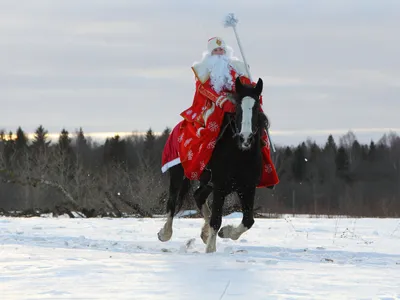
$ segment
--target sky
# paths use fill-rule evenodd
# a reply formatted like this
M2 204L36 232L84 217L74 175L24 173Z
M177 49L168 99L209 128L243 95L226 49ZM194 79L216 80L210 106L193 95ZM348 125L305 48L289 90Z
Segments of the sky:
M271 138L275 144L296 144L308 137L322 143L331 132L337 137L352 130L363 143L378 138L390 130L400 132L400 34L400 0L302 0L193 1L161 0L81 0L0 0L0 129L13 130L20 126L27 132L32 132L41 124L51 133L58 134L64 127L72 133L81 126L86 134L119 133L152 129L157 132L173 126L181 120L180 113L192 104L194 89L194 77L191 67L195 61L199 61L210 37L221 36L234 50L237 57L242 58L232 28L224 28L223 20L227 13L235 13L239 20L237 30L254 80L262 78L264 82L264 109L271 121Z

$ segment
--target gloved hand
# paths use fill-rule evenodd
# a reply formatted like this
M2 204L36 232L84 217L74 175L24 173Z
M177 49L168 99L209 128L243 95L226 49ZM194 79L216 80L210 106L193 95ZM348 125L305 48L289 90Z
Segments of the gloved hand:
M223 104L222 108L224 112L228 112L232 113L236 111L236 105L232 103L232 102L228 100L229 101L227 101Z
M235 104L232 103L228 98L226 93L221 93L221 97L220 95L218 99L217 98L216 105L218 106L226 112L234 112L235 110Z

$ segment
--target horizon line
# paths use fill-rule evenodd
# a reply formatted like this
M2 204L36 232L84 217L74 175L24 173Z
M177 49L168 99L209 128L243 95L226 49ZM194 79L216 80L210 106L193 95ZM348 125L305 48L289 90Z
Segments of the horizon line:
M273 140L273 136L285 136L308 135L312 136L313 135L319 135L317 136L326 135L334 135L345 134L351 132L355 134L360 133L383 133L381 134L390 133L400 133L400 128L394 128L388 127L386 128L361 128L339 129L322 129L318 130L314 129L290 130L270 130L271 139ZM122 138L137 136L145 136L148 131L114 131L104 132L98 131L100 132L94 132L84 133L85 138L90 138L98 140L104 140L108 138L112 138L118 136ZM46 135L50 140L59 139L61 132L57 133L47 133ZM25 133L26 137L30 140L34 139L35 133ZM73 138L77 136L77 131L73 132L69 132L69 137ZM153 131L154 136L161 136L163 132L157 131ZM10 135L8 133L4 132L6 141ZM12 135L12 139L16 139L16 135L14 132Z

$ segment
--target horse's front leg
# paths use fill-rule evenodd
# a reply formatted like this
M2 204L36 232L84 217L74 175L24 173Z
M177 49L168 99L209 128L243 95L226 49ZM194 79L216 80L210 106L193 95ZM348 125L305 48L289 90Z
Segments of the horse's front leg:
M216 241L218 230L220 229L222 221L222 210L226 194L224 190L219 187L215 186L213 192L213 198L212 209L209 226L209 231L206 248L206 253L216 252Z
M229 238L233 240L237 240L242 234L251 228L254 223L254 204L255 192L256 188L254 187L245 187L238 189L238 194L241 203L243 215L242 222L238 226L228 225L224 226L218 233L218 236L222 238Z

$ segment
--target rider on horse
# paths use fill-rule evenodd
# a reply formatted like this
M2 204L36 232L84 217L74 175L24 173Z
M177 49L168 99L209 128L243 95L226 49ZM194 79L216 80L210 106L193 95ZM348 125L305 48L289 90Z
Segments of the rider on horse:
M192 180L204 180L209 181L210 175L207 166L220 133L222 123L226 112L235 112L236 107L232 96L235 92L235 81L238 76L242 84L256 84L249 80L244 63L234 57L232 49L220 37L213 37L208 40L207 50L204 54L201 62L195 63L192 67L195 77L196 88L192 105L180 114L185 119L178 124L171 135L178 143L179 161L184 168L185 176ZM266 131L262 137L264 146L262 150L264 163L262 177L258 187L272 187L279 182L277 174L270 156L270 146ZM163 165L169 167L167 162L163 153ZM260 100L262 105L262 96Z

